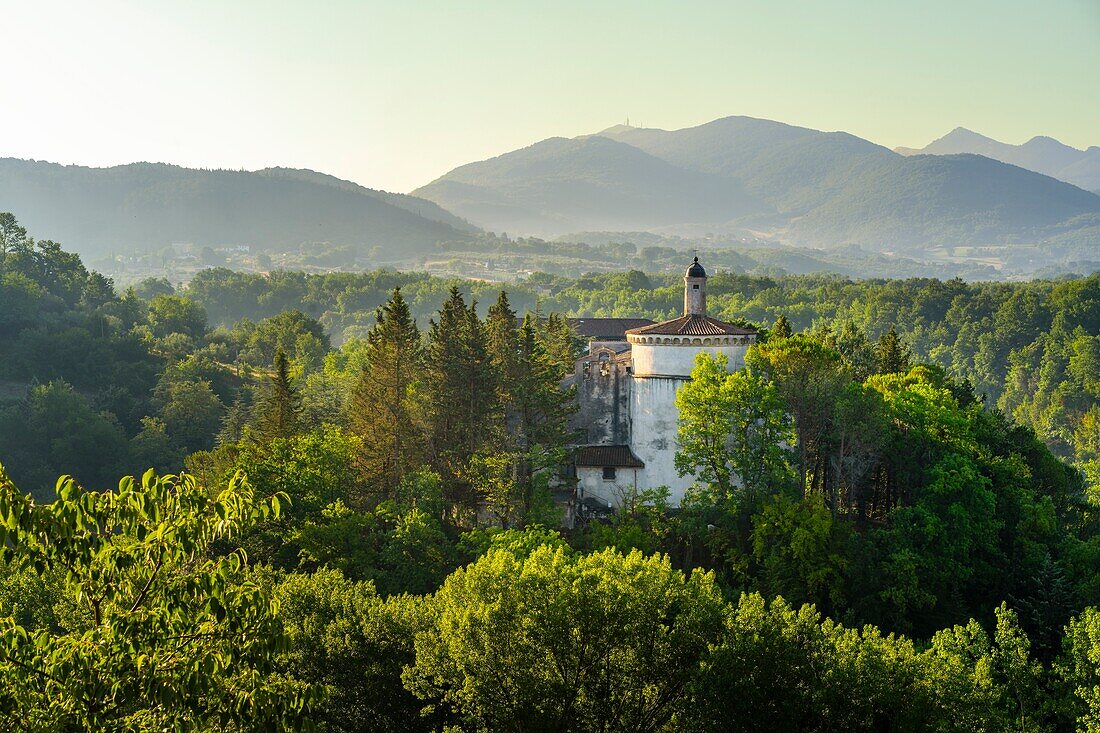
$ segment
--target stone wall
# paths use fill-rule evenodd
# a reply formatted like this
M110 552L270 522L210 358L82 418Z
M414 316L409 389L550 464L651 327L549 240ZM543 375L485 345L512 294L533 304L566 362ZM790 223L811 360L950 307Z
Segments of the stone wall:
M578 410L571 419L571 426L577 436L575 442L579 444L628 444L630 440L630 351L617 353L609 348L595 350L589 355L577 361L571 383L576 385Z
M629 496L634 490L636 485L639 490L643 488L640 482L642 469L616 467L616 476L614 480L603 479L603 467L577 466L578 489L577 500L582 501L586 498L595 498L603 503L613 506L618 506L624 497Z

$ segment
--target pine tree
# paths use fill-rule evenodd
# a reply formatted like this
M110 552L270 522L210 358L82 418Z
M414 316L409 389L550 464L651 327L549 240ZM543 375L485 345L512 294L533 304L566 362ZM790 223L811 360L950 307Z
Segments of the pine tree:
M519 378L518 367L519 343L516 313L511 309L506 292L501 291L497 301L489 310L485 323L490 357L499 381L498 388L500 405L507 412L505 424L511 424L507 418L512 412L511 407L514 401L517 382Z
M486 330L477 315L474 303L468 309L458 287L452 287L449 297L440 310L438 321L433 320L429 329L427 362L425 372L427 392L431 397L430 433L434 464L440 474L455 488L457 478L469 464L470 458L488 442L493 433L499 413L498 377L492 363Z
M424 371L424 354L420 333L398 287L387 303L376 314L376 323L367 336L366 365L352 392L348 409L348 430L362 438L363 450L359 463L365 485L391 496L406 475L422 466L425 459L424 441L425 437L422 397L419 387Z
M794 334L790 323L784 314L780 314L775 322L771 334L777 338L790 338Z
M550 472L564 460L564 447L569 435L569 419L575 409L572 390L564 390L561 385L566 370L551 356L536 330L536 320L529 314L517 332L510 337L516 345L511 357L514 363L511 378L502 384L500 391L508 397L506 429L469 458L466 475L477 497L504 527L525 525L530 521L545 520L553 508L549 488Z
M255 419L249 430L250 437L259 443L267 444L276 439L284 439L292 437L299 432L301 408L300 399L289 375L289 364L285 353L279 348L275 354L273 365L273 375L254 412Z
M225 414L222 420L222 425L217 440L218 445L223 445L236 443L244 437L252 412L252 392L247 386L242 386L238 392L231 407Z
M881 336L876 347L878 372L884 374L902 373L908 372L911 365L911 355L909 350L897 333L895 327L891 326L890 330Z
M549 350L546 343L536 333L534 320L529 314L524 320L519 333L519 348L517 369L518 377L515 402L519 418L517 433L522 436L526 446L539 445L546 447L556 447L564 445L568 439L568 421L575 409L571 391L562 389L561 384L568 372Z
M582 343L566 318L556 313L551 313L543 322L536 312L536 323L543 343L548 353L557 365L567 373L572 371L574 363L583 353Z

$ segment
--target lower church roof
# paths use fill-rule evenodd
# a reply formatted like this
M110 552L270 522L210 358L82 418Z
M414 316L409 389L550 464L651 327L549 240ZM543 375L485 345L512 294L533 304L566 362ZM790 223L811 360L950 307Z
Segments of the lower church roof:
M598 340L625 340L625 334L629 330L651 325L655 322L650 319L646 318L569 318L568 323L581 337Z
M576 465L602 467L609 466L635 468L644 468L645 464L635 455L627 445L590 445L576 448Z

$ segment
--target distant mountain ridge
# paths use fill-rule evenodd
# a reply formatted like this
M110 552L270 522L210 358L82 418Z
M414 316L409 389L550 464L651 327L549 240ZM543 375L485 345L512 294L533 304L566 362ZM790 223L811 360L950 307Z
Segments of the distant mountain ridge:
M575 139L551 138L514 152L454 169L444 178L412 194L435 202L473 222L490 222L495 230L543 233L562 233L578 230L648 229L679 221L698 222L722 221L756 211L767 205L734 181L708 172L685 169L656 158L633 146L600 136L587 136Z
M925 250L932 247L986 244L1038 243L1056 235L1071 243L1078 229L1094 236L1100 224L1100 197L1052 178L977 155L903 155L844 132L823 132L750 117L727 117L700 126L671 131L620 126L570 140L554 138L484 161L464 165L413 192L482 227L551 237L584 230L645 230L686 235L717 230L769 235L793 244L816 246L858 245L881 250Z
M957 127L946 135L919 149L898 147L895 151L904 155L928 154L943 155L971 153L980 155L1047 175L1091 191L1100 190L1100 146L1092 146L1085 150L1074 148L1048 136L1036 136L1020 146L1001 142L962 127Z
M107 168L93 168L0 157L0 210L13 212L22 224L42 238L58 240L87 258L117 252L151 252L173 243L205 245L249 245L261 250L324 242L376 250L380 256L402 257L411 252L431 252L439 241L467 239L475 228L431 202L409 196L378 191L312 171L276 168L257 171L199 170L164 164L138 163Z

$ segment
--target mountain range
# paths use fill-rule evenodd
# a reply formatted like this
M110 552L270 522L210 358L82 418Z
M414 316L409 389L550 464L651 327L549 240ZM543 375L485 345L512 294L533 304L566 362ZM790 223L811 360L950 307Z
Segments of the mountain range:
M976 154L904 155L844 132L824 132L750 117L727 117L700 126L672 131L619 126L575 139L554 138L484 161L464 165L413 192L482 227L551 237L580 230L643 229L690 235L706 231L738 231L774 237L787 243L815 246L859 245L879 250L919 250L950 245L1038 244L1054 236L1092 240L1100 231L1100 196L1054 178Z
M333 177L307 170L272 168L252 172L190 169L172 165L141 163L105 168L60 165L47 162L2 158L0 162L0 211L9 211L38 238L56 240L89 258L114 253L155 251L175 242L202 245L249 245L260 250L294 248L303 244L327 242L375 250L382 257L434 251L440 241L468 239L474 228L429 200L374 190Z
M1004 143L959 126L946 135L919 149L899 147L894 151L904 155L916 155L923 154L946 155L968 153L980 155L1053 177L1087 190L1100 191L1100 146L1092 146L1085 150L1076 149L1047 136L1037 136L1020 145Z
M11 211L37 237L57 240L85 256L155 252L172 243L218 246L247 244L256 250L287 251L318 243L337 245L374 261L399 261L440 251L440 242L471 242L485 230L550 238L585 231L640 232L713 241L770 241L813 247L858 246L868 250L921 258L962 246L985 246L1027 253L1023 267L1100 258L1100 196L1058 178L1080 174L1083 186L1100 148L1079 151L1044 137L1014 147L959 129L920 151L896 151L843 132L826 132L748 117L729 117L691 128L668 130L619 126L574 138L551 138L490 159L463 165L408 195L378 191L314 171L280 167L255 171L201 170L150 162L101 169L0 157L0 211Z

